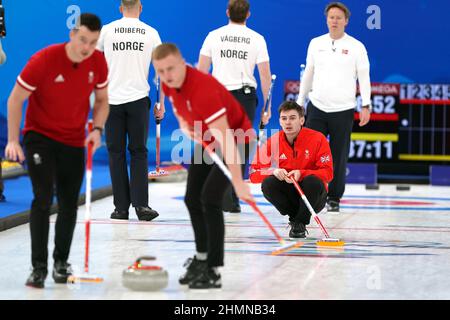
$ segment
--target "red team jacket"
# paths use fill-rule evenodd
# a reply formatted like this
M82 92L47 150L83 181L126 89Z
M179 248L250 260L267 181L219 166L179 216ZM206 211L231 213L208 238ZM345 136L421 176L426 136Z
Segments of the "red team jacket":
M65 49L66 43L61 43L44 48L32 56L18 77L17 82L22 88L32 93L29 98L23 133L30 131L35 131L63 144L76 147L84 147L85 127L90 108L90 95L94 89L103 89L107 87L108 82L107 78L108 74L107 64L103 53L97 50L88 58L80 63L73 63L67 56Z
M203 135L207 130L209 125L221 117L226 116L230 129L235 130L236 143L247 143L254 139L255 135L250 121L247 116L244 109L231 93L212 76L210 74L206 74L187 65L186 78L181 88L177 89L169 87L163 83L162 87L165 94L171 102L175 113L190 125L194 127L195 121L201 122L201 127Z
M307 128L302 128L292 147L287 140L285 133L281 131L272 136L260 149L259 154L255 156L250 169L250 181L253 183L261 183L264 179L272 174L274 169L279 168L283 168L289 172L293 170L300 170L301 174L299 182L303 180L306 176L314 175L320 179L328 191L328 183L333 179L333 168L331 152L328 141L323 134L314 130Z

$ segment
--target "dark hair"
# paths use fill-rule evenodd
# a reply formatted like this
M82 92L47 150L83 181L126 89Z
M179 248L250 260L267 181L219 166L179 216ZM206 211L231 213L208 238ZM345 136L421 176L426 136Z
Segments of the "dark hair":
M79 16L75 29L79 29L82 26L84 26L90 30L91 32L100 31L102 27L101 21L99 17L93 14L89 13L84 13Z
M181 52L180 51L176 45L172 43L162 43L155 48L152 53L152 60L161 60L172 54L175 55L181 56Z
M238 23L242 23L246 21L250 6L249 2L246 0L230 0L228 4L228 8L230 20L233 22Z
M349 18L351 14L350 10L344 4L340 2L331 2L326 6L324 14L325 14L326 17L328 15L328 11L333 8L337 8L343 11L345 15L346 19L350 19Z
M305 116L305 109L294 101L285 101L279 106L278 111L281 115L281 112L286 111L293 110L297 111L300 117L300 118Z

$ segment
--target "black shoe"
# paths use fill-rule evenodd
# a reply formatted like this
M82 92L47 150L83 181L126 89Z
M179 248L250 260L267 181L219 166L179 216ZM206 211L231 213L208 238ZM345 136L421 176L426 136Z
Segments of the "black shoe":
M5 196L2 194L0 194L0 202L5 202L6 200Z
M305 225L301 222L292 221L290 222L291 228L289 233L289 237L292 238L306 238L306 234L307 232Z
M239 213L241 212L241 208L239 203L235 204L231 205L233 206L228 207L224 207L222 210L225 212L235 213Z
M46 280L47 274L47 270L41 269L34 269L31 274L27 280L25 285L30 287L37 288L44 288L45 278Z
M217 289L222 287L221 279L221 275L220 274L215 272L212 268L208 268L202 272L202 274L195 279L189 283L189 288L192 289Z
M149 207L136 207L135 209L139 220L144 221L150 221L154 219L160 215L156 211Z
M330 212L334 212L338 213L340 210L339 202L334 200L328 200L327 205L327 211Z
M187 270L185 274L179 278L179 283L182 285L186 285L202 274L203 271L207 269L207 263L205 259L205 261L199 260L194 256L194 258L188 258L184 264L183 267L187 267Z
M124 211L115 209L113 213L111 214L110 219L115 220L128 220L129 216L129 215L128 211Z
M55 282L56 283L60 284L67 283L67 281L68 277L72 275L73 272L70 264L66 262L56 261L54 265L52 276Z

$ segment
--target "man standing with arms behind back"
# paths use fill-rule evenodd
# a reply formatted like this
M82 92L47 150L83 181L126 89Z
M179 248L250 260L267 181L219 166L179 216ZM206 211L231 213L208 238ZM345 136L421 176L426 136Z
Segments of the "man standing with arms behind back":
M326 6L325 13L329 33L311 40L308 49L305 71L301 83L299 96L297 102L300 106L304 105L305 99L308 94L310 101L307 108L307 114L306 127L322 132L325 136L329 136L333 163L334 179L330 182L327 203L327 209L331 212L339 212L339 204L345 190L346 169L349 151L351 134L353 126L354 112L356 104L356 80L358 80L362 99L362 106L359 125L364 126L369 122L371 109L371 87L369 73L370 66L365 46L359 41L344 32L349 20L350 12L345 5L339 2L333 2Z
M121 0L120 10L124 17L103 27L97 48L104 52L109 68L109 91L110 113L105 127L107 144L109 155L109 162L115 209L110 219L127 220L129 215L128 210L131 204L135 209L139 220L150 221L157 217L158 213L148 206L148 157L147 144L149 121L150 100L148 96L150 88L148 78L151 59L153 49L161 43L160 36L156 30L139 20L142 9L141 0ZM164 99L161 97L161 110L154 109L155 117L161 119L164 113ZM131 155L130 170L130 179L128 175L126 155L127 140L128 138L128 149Z
M221 84L225 86L244 108L249 119L253 123L258 102L256 90L257 84L254 74L255 65L258 67L264 101L267 97L271 81L270 62L266 42L263 36L247 27L246 23L250 15L250 3L246 0L230 0L226 13L229 19L229 24L210 32L206 38L201 49L198 66L199 70L208 73L212 62L213 68L213 75ZM229 195L225 197L223 210L237 213L241 211L238 199L235 193L231 191L231 203ZM262 123L267 124L271 115L269 105L267 115L263 116ZM247 160L249 156L248 148L243 159Z

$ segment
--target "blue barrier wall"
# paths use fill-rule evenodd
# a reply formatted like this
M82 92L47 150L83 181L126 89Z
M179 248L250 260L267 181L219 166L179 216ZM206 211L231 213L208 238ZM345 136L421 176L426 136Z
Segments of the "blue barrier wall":
M371 77L374 82L450 83L450 43L448 39L450 24L447 16L450 11L450 0L405 0L389 1L345 0L352 13L347 33L359 39L366 45L371 63ZM6 101L17 76L31 55L38 50L52 43L63 42L68 39L68 28L78 7L84 12L96 13L107 23L120 17L118 9L120 0L44 0L38 1L4 0L8 36L1 41L8 56L8 62L0 68L0 151L2 155L6 137ZM278 77L273 96L273 106L279 105L283 98L283 80L298 78L300 64L305 62L307 46L311 38L327 32L323 10L328 1L318 0L253 0L251 9L252 15L247 25L264 35L268 44L272 70ZM209 31L227 23L225 12L227 0L197 0L187 1L179 0L157 1L143 0L144 10L141 19L158 29L163 40L178 43L188 63L195 64L203 40ZM169 107L162 129L164 151L162 158L168 158L168 152L175 142L170 143L170 135L176 124ZM150 129L149 149L150 159L154 159L154 124ZM106 159L105 148L96 155L96 159ZM274 128L278 126L275 116L267 128Z

